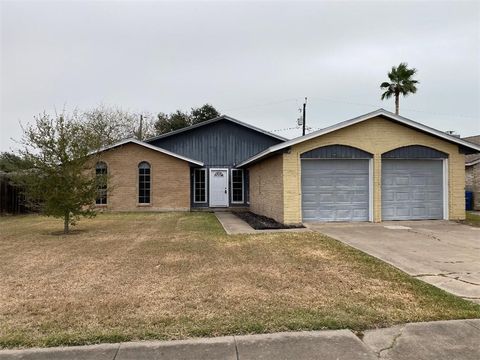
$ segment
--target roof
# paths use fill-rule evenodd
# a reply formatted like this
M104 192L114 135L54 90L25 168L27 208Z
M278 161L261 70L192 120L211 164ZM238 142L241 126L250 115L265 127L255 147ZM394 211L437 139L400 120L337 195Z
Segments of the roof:
M480 154L470 154L465 156L465 166L472 166L477 164L480 163ZM480 145L480 135L475 135L477 136L472 136L463 138L463 140L465 140L474 144L476 144Z
M203 126L217 122L221 120L227 120L237 124L251 129L282 141L286 141L287 139L278 135L269 132L231 117L226 115L220 115L220 116L204 121L200 123L189 126L163 134L150 138L146 140L148 142L167 137L181 133Z
M344 121L323 129L293 139L270 147L263 151L239 164L238 167L242 167L246 165L257 161L271 154L294 145L341 129L367 120L378 116L382 116L399 123L416 129L422 131L477 152L480 152L480 146L451 135L446 134L446 133L432 128L388 111L384 109L379 109L374 111L349 120Z
M133 143L158 152L183 160L196 165L203 166L203 162L186 157L161 148L156 146L151 145L145 142L138 140L134 138L128 138L130 139L125 139L114 144L101 148L98 150L91 153L91 155L115 148L129 143Z

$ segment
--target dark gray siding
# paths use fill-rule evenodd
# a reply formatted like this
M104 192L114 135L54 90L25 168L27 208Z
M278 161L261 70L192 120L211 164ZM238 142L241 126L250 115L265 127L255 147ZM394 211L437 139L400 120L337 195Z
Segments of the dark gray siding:
M373 158L372 154L356 148L344 145L331 145L317 148L301 154L301 159L364 159Z
M206 166L234 166L271 146L281 142L280 140L232 122L225 119L187 131L167 137L149 141L150 144L160 147L181 155L204 162Z
M411 146L401 147L382 154L382 158L393 159L439 159L448 158L448 154L442 152L428 147L417 145L413 145Z

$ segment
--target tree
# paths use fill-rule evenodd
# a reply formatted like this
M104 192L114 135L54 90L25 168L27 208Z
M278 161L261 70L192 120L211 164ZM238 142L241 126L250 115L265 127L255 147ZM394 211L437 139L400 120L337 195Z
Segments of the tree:
M16 154L7 152L2 152L0 155L0 171L6 172L7 173L17 171L25 167L24 160Z
M179 110L176 111L176 112L168 115L164 113L159 113L157 116L158 119L155 124L155 127L157 134L162 134L177 130L191 125L191 120L189 115Z
M126 138L135 137L142 140L155 135L155 131L153 117L149 114L143 112L142 131L140 131L140 114L128 112L117 107L110 107L102 105L90 110L85 111L82 115L86 124L89 129L97 138L101 139L102 146L107 146Z
M398 116L399 112L399 99L400 95L406 96L411 93L414 94L417 90L416 84L420 83L416 80L412 79L412 76L416 74L417 70L414 68L409 69L407 63L400 63L398 67L393 66L391 70L388 74L389 82L383 82L380 86L381 89L385 90L381 97L382 100L391 98L393 95L395 98L395 112Z
M219 116L220 114L211 104L206 104L201 107L197 108L192 108L190 113L184 112L180 110L170 114L160 113L157 116L157 120L155 123L155 127L157 134L162 134L177 130L185 127L200 123L215 117Z
M201 107L197 108L192 108L191 111L191 124L195 124L212 119L221 115L213 106L207 103Z
M57 115L53 118L44 113L35 118L35 123L23 128L23 137L20 143L24 145L20 153L26 168L14 175L14 181L23 186L27 199L40 205L40 211L46 215L63 219L65 234L69 233L70 227L76 224L80 217L92 217L96 214L93 210L98 187L106 184L106 178L99 178L94 175L95 157L91 151L101 146L102 140L74 113L71 117L65 114Z

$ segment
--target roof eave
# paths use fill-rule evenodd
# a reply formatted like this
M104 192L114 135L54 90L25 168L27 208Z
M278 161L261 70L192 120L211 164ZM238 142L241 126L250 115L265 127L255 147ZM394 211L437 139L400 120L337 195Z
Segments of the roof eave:
M237 119L231 117L227 115L220 115L220 116L204 121L203 122L186 127L163 134L155 136L151 138L145 140L145 142L149 142L168 137L181 133L203 126L225 119L237 124L244 126L251 129L282 141L286 141L289 140L285 138L254 126L243 122Z
M476 145L464 140L455 137L414 121L392 113L384 109L379 109L374 111L349 120L338 123L323 129L318 130L307 135L298 137L282 143L274 145L246 160L237 166L242 167L258 160L269 154L290 146L324 135L367 120L379 116L384 116L398 122L416 129L433 135L442 138L447 141L452 142L478 152L480 152L480 145Z
M172 152L167 150L144 142L133 138L129 138L120 141L114 144L99 149L99 150L91 152L89 155L91 155L106 151L115 148L129 143L133 143L150 149L159 152L179 159L190 163L195 165L204 166L203 162L186 157Z

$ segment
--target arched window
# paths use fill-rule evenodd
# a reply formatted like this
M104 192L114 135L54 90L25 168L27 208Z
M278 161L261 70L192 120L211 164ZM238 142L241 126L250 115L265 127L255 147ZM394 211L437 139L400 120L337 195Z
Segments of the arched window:
M138 200L139 204L150 204L150 198L151 180L150 175L151 177L150 164L147 162L142 162L138 165L139 173L139 196Z
M108 173L107 164L101 161L96 164L96 174L97 190L96 205L107 205L107 175Z

